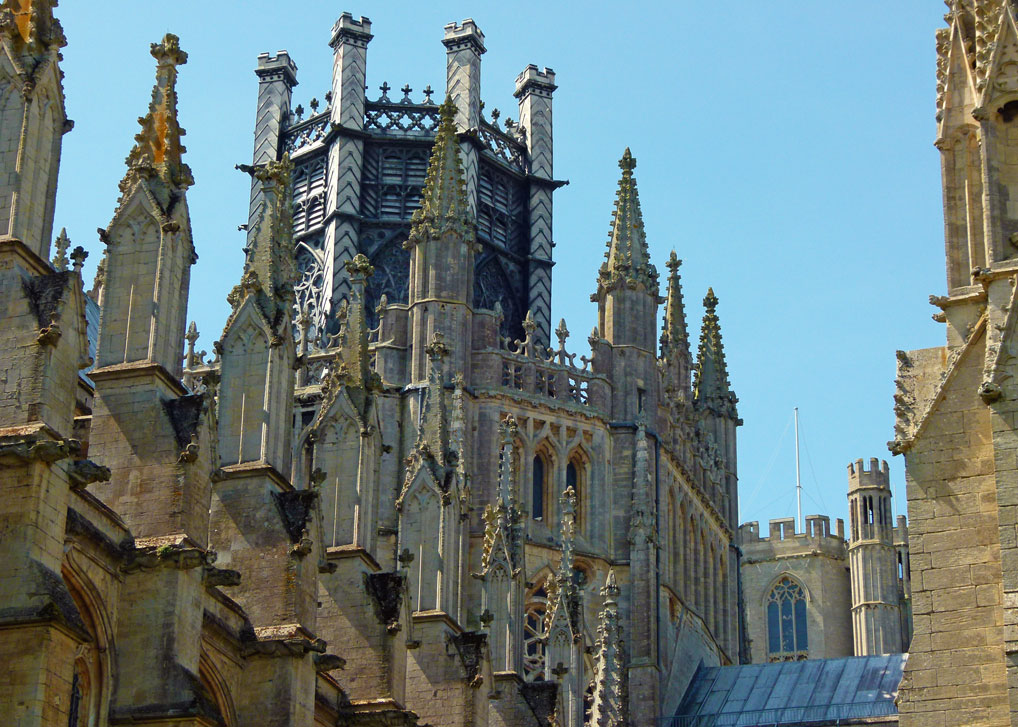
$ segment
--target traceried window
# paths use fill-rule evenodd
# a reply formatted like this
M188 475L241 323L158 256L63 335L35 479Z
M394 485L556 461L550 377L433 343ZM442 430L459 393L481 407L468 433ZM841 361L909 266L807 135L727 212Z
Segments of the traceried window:
M384 146L367 143L365 151L362 190L362 214L368 218L409 220L412 214L420 205L420 199L427 172L430 148L422 146Z
M545 679L545 646L546 638L547 592L545 587L542 583L534 591L527 601L524 624L524 673L526 681L541 681Z
M767 606L768 660L772 662L803 660L808 659L807 620L806 597L802 585L786 575L775 585L768 596Z

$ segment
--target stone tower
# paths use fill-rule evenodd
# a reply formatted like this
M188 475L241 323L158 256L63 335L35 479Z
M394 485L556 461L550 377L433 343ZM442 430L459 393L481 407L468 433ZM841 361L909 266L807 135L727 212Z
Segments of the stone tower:
M849 487L848 491L851 537L848 551L852 584L852 615L855 655L859 656L901 652L902 641L897 570L897 551L894 546L895 533L888 465L875 459L870 459L870 469L866 470L861 459L848 466Z

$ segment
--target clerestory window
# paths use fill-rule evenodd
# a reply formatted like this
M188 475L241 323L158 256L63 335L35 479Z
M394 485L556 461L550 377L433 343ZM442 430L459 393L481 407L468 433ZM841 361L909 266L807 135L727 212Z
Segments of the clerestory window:
M805 591L801 585L786 575L772 588L767 601L768 660L772 662L804 660L808 658L807 616Z

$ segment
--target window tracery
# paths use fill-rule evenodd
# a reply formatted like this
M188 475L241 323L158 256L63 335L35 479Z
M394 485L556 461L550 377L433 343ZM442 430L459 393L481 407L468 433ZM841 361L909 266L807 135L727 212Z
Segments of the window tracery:
M806 597L803 587L789 576L784 576L772 588L767 599L768 657L770 662L804 660L808 658L808 647Z
M546 586L542 582L533 592L527 602L524 619L524 676L527 681L542 681L546 679L545 672L545 650L547 633L546 624L548 597Z

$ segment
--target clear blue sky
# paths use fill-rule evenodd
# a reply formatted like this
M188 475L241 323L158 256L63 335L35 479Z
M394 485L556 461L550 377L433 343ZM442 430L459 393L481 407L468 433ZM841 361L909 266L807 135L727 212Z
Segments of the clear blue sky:
M444 88L443 24L472 16L486 35L481 94L487 105L517 119L512 81L528 62L555 69L555 174L571 183L555 194L554 321L566 317L574 350L583 350L596 313L588 299L603 255L622 150L632 147L651 253L661 272L672 247L685 262L681 270L690 327L698 332L704 292L712 285L717 295L730 373L745 424L739 436L742 521L795 514L792 408L801 408L804 512L845 516L846 465L858 457L890 460L899 513L904 507L903 461L889 458L895 350L943 345L943 327L931 321L927 295L945 292L939 158L934 147L935 29L942 24L943 5L929 0L763 3L757 1L620 3L405 2L284 2L263 0L67 2L58 8L69 41L63 64L68 113L77 125L65 138L55 225L93 253L85 272L89 279L102 251L94 230L110 222L125 158L149 100L155 67L147 46L170 30L191 57L179 74L180 117L196 184L188 194L199 261L193 270L189 317L198 322L205 350L219 336L228 311L224 296L240 277L243 239L236 226L247 220L248 179L233 166L250 160L256 84L252 70L259 52L287 49L300 68L294 103L324 97L331 73L330 28L341 10L371 17L375 37L368 49L369 98L380 85Z

